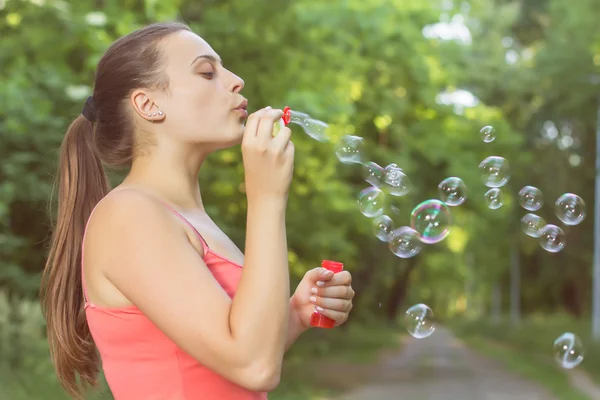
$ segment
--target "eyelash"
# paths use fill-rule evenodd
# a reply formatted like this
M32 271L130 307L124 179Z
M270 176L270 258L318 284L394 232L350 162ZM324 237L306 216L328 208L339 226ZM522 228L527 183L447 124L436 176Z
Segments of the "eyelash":
M204 72L200 73L200 74L208 78L212 79L216 74L215 72Z

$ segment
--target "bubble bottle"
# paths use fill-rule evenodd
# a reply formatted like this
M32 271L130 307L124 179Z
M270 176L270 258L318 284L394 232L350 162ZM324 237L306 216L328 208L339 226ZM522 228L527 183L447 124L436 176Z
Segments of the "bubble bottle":
M277 135L282 127L286 126L291 123L298 125L302 128L307 135L318 141L323 142L329 141L326 132L329 127L327 123L311 118L308 114L297 111L293 111L288 105L283 109L284 115L279 121L275 123L273 131L273 136Z
M330 329L334 328L336 321L328 317L322 315L315 309L314 313L311 316L311 320L310 322L313 327L324 328ZM335 261L327 260L322 260L321 266L326 269L333 272L334 274L343 271L343 263Z

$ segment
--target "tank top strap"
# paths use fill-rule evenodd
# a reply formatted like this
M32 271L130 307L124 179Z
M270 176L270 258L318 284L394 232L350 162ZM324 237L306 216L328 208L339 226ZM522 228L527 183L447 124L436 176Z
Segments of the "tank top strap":
M88 301L87 292L83 271L84 269L84 262L85 240L89 224L93 214L97 208L109 195L118 191L127 190L136 190L142 192L151 196L158 201L190 228L191 228L200 241L204 252L205 257L209 251L209 246L205 240L195 227L182 215L171 206L161 199L154 195L138 188L124 187L126 188L119 188L111 191L96 204L92 210L86 222L83 235L81 247L81 279L85 308L92 306L94 305Z
M171 206L165 202L160 199L158 199L162 204L192 230L196 235L200 241L203 248L204 254L205 256L209 250L209 246L205 240L195 227L182 215Z

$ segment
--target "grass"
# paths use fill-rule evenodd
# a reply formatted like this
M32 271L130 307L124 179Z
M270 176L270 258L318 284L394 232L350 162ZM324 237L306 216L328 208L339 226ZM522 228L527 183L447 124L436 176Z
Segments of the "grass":
M598 382L600 375L600 345L592 343L589 336L589 323L573 319L563 315L551 316L537 316L533 315L523 319L520 325L516 327L511 326L507 320L503 320L496 324L484 320L462 321L454 321L448 325L456 334L474 348L484 354L501 361L510 369L529 379L537 381L553 392L559 399L572 400L588 399L583 394L570 386L567 373L556 365L553 359L552 345L555 339L565 332L572 332L581 337L585 347L585 357L583 362L579 367L589 375L594 381Z

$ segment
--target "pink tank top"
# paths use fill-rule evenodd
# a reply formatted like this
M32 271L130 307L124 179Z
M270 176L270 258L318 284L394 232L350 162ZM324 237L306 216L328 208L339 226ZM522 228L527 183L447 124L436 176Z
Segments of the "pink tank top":
M136 307L108 308L95 305L87 300L85 284L82 279L87 322L101 357L105 376L115 400L267 400L267 394L249 391L229 381L205 367L170 340ZM242 274L242 266L231 261L213 252L199 233L185 218L168 205L162 203L195 232L203 246L205 263L215 278L232 299L235 294ZM84 247L82 245L82 271Z

